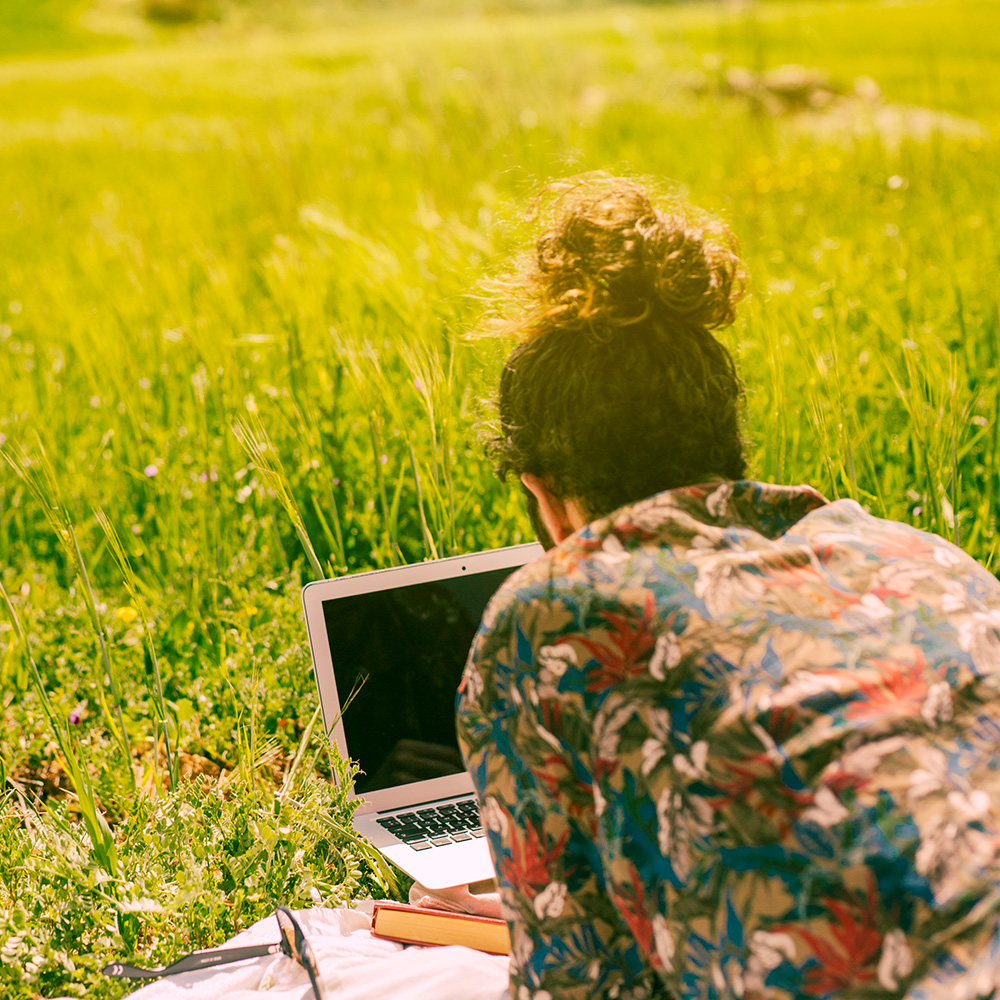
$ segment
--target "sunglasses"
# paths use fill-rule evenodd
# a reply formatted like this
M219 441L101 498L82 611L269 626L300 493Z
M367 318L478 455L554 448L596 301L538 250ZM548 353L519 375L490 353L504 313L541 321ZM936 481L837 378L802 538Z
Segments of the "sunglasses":
M106 976L131 979L149 979L202 969L244 960L279 953L293 959L307 972L316 1000L325 1000L319 981L319 971L315 956L297 920L286 907L278 907L275 913L280 931L280 941L272 944L209 950L194 952L164 967L156 969L144 969L121 963L111 963L102 970Z

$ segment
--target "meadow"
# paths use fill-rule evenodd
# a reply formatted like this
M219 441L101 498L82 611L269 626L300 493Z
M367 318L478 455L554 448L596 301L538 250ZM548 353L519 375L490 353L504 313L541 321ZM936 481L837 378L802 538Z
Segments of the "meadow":
M1000 8L989 0L526 6L451 3L341 7L278 20L245 3L228 19L187 28L149 28L127 3L89 5L51 1L0 8L0 992L5 997L122 997L129 989L98 972L114 958L154 965L219 942L275 908L405 892L406 884L350 833L345 774L323 737L299 605L299 587L314 578L520 542L532 536L516 490L493 479L479 442L505 344L478 336L492 308L480 289L529 238L531 199L545 181L589 170L638 173L724 217L739 235L754 293L727 337L747 384L746 428L756 476L855 498L873 512L944 534L995 570L1000 490L999 188Z

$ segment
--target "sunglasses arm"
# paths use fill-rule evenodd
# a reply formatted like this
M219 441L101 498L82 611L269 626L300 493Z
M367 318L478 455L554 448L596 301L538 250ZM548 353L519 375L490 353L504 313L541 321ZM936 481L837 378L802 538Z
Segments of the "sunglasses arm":
M157 969L144 969L121 963L111 963L102 970L106 976L132 979L147 979L202 969L277 953L283 950L280 943L195 952L180 959L170 965Z

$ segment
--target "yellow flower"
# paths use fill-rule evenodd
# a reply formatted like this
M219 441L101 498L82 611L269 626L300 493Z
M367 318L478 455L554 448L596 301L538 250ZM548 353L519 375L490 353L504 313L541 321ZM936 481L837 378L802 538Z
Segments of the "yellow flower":
M138 614L137 610L131 606L125 606L117 608L116 615L121 621L127 625L132 623L137 618Z

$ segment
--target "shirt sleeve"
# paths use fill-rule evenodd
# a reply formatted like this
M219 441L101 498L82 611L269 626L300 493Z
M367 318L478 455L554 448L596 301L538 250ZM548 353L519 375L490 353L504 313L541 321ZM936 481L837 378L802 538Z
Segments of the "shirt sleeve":
M480 629L467 665L458 701L458 740L480 799L482 818L497 872L501 898L512 939L511 988L513 1000L582 1000L600 997L644 998L658 995L659 984L650 975L638 943L606 891L595 833L593 778L589 752L590 728L571 680L583 655L570 603L520 595L500 609L490 627Z

